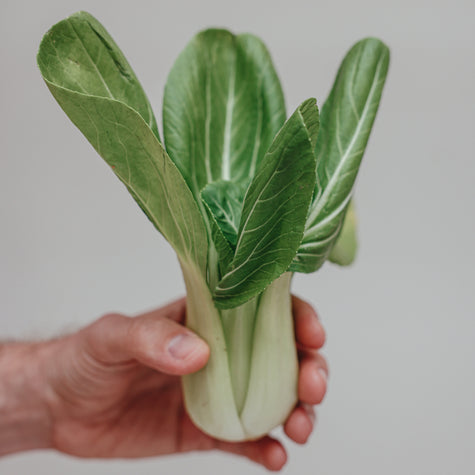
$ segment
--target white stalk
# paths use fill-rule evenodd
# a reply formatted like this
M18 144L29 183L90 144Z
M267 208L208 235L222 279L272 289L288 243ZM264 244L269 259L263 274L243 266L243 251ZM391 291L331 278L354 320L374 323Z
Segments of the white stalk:
M224 440L239 441L259 438L284 422L297 401L298 363L294 335L290 296L291 273L285 274L271 284L262 294L241 306L228 310L218 310L215 306L208 286L203 276L193 266L182 263L187 291L187 326L198 334L209 344L211 352L210 359L206 367L194 374L183 377L183 389L187 410L194 423L202 430L212 436Z

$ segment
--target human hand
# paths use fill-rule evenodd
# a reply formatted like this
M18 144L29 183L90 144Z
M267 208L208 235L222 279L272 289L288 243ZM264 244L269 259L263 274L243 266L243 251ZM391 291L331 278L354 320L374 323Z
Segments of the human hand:
M182 326L185 316L185 300L181 299L167 306L133 318L115 314L107 315L76 333L51 342L48 357L41 367L42 376L48 383L48 403L52 420L52 432L51 445L59 451L82 457L143 457L192 451L217 449L242 455L272 470L280 470L287 460L286 452L281 442L268 436L256 441L233 443L216 440L203 433L193 425L184 408L179 375L187 374L198 370L206 364L209 354L208 345ZM293 296L293 309L296 339L300 358L300 368L298 392L300 401L285 423L284 430L289 438L298 443L305 443L313 429L314 417L313 405L320 403L325 394L327 367L325 360L317 351L323 345L325 338L324 331L311 305Z

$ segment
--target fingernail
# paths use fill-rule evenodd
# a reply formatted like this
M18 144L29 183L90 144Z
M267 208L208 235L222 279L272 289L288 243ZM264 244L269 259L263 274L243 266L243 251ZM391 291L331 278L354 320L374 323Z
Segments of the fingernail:
M199 346L201 342L199 338L189 333L185 333L176 336L172 338L168 346L168 352L176 359L185 359Z

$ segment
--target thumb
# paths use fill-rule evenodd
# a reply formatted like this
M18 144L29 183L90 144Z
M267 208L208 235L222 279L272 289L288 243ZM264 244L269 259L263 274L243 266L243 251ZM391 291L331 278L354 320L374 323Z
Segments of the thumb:
M200 369L207 363L209 356L209 348L205 341L185 327L170 319L155 315L146 315L132 318L117 314L111 314L103 317L85 329L86 333L86 340L89 353L98 360L107 364L119 364L135 360L155 369L168 374L182 375L192 373Z

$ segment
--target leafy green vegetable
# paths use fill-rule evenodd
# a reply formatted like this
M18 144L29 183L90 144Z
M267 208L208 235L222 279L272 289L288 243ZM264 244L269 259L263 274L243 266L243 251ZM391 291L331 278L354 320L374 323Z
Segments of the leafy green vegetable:
M343 60L332 90L319 115L315 99L305 100L287 120L281 86L266 47L253 35L234 35L227 31L212 29L197 34L177 59L166 83L163 109L164 147L161 143L156 121L144 92L121 51L102 25L88 13L80 12L54 25L41 42L37 60L44 80L58 103L124 184L145 214L176 250L187 287L187 325L208 342L212 354L206 368L183 379L185 403L192 419L203 431L227 441L258 438L285 420L297 400L298 368L290 300L291 272L311 272L319 268L327 258L342 265L352 263L356 250L355 217L350 203L356 176L379 102L390 59L387 47L377 39L365 39L356 44Z

